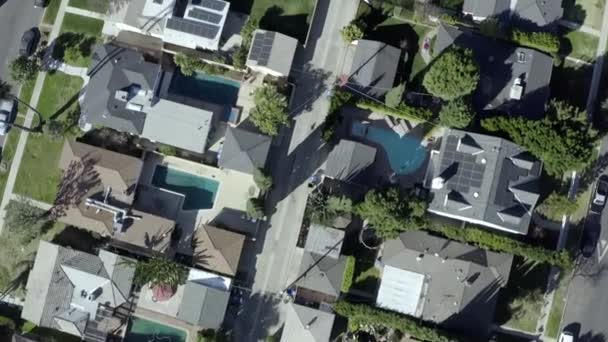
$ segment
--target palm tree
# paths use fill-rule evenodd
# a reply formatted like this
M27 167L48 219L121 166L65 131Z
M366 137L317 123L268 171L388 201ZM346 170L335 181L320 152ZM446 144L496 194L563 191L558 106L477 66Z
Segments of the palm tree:
M166 286L174 289L186 282L188 274L188 270L183 266L168 259L160 257L154 257L145 261L137 262L135 271L134 282L138 285L150 284L151 288L159 286Z

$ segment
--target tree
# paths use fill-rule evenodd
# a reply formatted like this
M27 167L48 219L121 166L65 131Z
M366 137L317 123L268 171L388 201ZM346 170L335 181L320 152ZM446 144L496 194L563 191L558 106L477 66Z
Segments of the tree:
M498 38L502 36L500 24L499 20L495 18L488 18L479 23L479 29L481 33L487 36L494 38Z
M278 92L276 86L266 85L256 89L254 93L254 100L255 106L251 112L251 119L255 126L263 133L272 136L277 135L281 126L288 125L289 123L289 117L287 113L287 100L286 96Z
M150 284L150 287L165 286L175 289L180 285L186 282L188 274L188 270L183 266L177 263L163 257L154 257L144 261L135 262L135 269L134 282L138 285Z
M233 66L238 69L242 69L241 70L246 68L246 62L249 50L250 49L243 45L241 45L233 55Z
M404 83L403 83L399 85L388 91L385 96L385 104L387 107L394 108L398 106L402 101L403 93L404 93L406 84Z
M256 169L253 175L253 179L257 186L260 190L262 193L266 193L271 188L273 184L273 180L271 176L266 174L260 169Z
M355 206L355 213L363 219L366 219L379 237L386 239L391 239L397 237L400 233L408 230L419 229L426 210L426 203L410 194L404 195L400 194L397 189L393 188L386 191L381 191L371 190L365 196L364 201Z
M557 221L561 221L564 215L569 216L573 214L577 210L579 206L576 200L570 200L567 195L553 192L535 209L544 216L552 220Z
M491 132L504 132L516 143L525 147L531 153L544 162L545 171L556 178L561 178L564 173L583 168L593 159L595 143L598 137L595 131L591 127L584 112L573 106L561 101L552 101L543 120L531 120L521 117L507 117L501 116L484 119L481 123L482 127Z
M254 31L259 27L259 18L251 16L249 18L241 30L240 34L242 38L241 45L232 56L233 66L238 69L245 69L247 57L249 52L252 39Z
M470 105L464 98L460 98L450 101L443 105L439 114L439 118L441 125L448 127L457 128L461 129L469 126L474 116L474 114Z
M9 66L10 74L12 79L16 82L21 84L29 80L33 80L36 76L39 70L39 66L36 60L28 58L24 56L21 56L11 62Z
M174 63L179 67L182 74L186 76L190 76L196 71L203 68L204 63L197 58L181 53L177 53L179 54L174 55Z
M364 34L363 28L358 24L354 22L351 22L351 23L341 29L341 34L344 41L349 44L352 42L363 38Z
M52 140L58 140L62 138L64 134L65 130L65 126L64 125L61 121L52 119L53 120L49 120L43 127L43 130L45 134L49 136Z
M5 223L11 233L19 237L19 239L23 244L28 243L42 233L41 230L40 224L46 213L46 211L32 205L30 201L25 199L11 200L6 209Z
M246 213L248 218L252 220L258 220L263 218L264 216L264 205L263 201L257 198L250 198L247 203L246 208Z
M432 64L429 70L425 75L423 81L424 87L433 95L445 100L452 100L472 93L476 88L480 77L479 68L473 58L473 54L472 50L455 47L451 47L443 52Z

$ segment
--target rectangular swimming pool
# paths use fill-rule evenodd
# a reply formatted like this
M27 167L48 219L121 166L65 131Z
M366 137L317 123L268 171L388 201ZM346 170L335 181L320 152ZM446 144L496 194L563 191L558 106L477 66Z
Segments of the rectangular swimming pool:
M215 180L199 176L172 168L158 165L155 170L152 181L153 185L159 188L168 190L186 195L183 205L183 210L205 209L212 209L219 186L219 182Z
M195 73L191 76L186 76L176 71L171 81L169 88L169 92L215 104L233 106L236 104L240 87L239 83L233 80L213 75L201 73Z
M153 341L164 342L185 342L187 339L187 333L183 330L168 326L155 322L136 317L132 317L129 323L127 332L124 341L127 342L149 342Z

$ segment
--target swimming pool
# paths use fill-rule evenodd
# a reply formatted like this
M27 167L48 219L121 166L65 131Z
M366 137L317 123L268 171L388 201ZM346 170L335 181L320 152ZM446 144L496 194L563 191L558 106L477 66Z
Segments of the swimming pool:
M227 105L231 106L235 105L237 101L240 84L233 80L217 76L201 73L195 73L191 76L186 76L176 71L171 81L169 88L169 92L196 99L220 105Z
M185 342L187 339L187 333L183 330L168 326L155 322L136 317L133 317L129 323L127 332L124 341L127 342L150 342L154 341L163 342Z
M420 144L421 140L405 135L401 137L394 131L372 126L364 125L358 122L354 122L352 130L355 135L359 135L382 146L388 157L389 163L394 172L400 175L404 175L413 173L421 167L427 158L427 151L425 147Z
M172 168L160 165L156 167L152 180L152 184L157 187L186 195L183 205L183 210L204 209L208 209L212 208L214 203L219 186L219 182L215 180L199 176Z

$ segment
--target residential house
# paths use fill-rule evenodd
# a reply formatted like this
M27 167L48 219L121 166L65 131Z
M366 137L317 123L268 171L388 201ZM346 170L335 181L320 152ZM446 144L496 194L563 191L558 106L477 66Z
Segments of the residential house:
M231 3L220 0L188 0L184 1L166 0L134 0L109 12L102 32L109 35L114 35L123 30L156 37L167 43L191 49L218 50L220 46L220 41Z
M264 169L267 159L271 144L271 139L269 136L236 127L228 127L226 131L224 143L218 157L218 166L223 169L227 169L236 171L247 174L253 175L256 170L260 169Z
M187 97L176 93L171 87L173 72L163 70L161 65L146 61L142 54L134 50L127 49L111 44L95 46L92 58L92 63L88 71L90 78L81 106L80 126L85 131L99 125L111 128L118 131L140 136L150 140L202 155L206 150L211 133L215 125L226 110L224 106L218 105Z
M312 308L294 303L290 303L286 309L287 311L285 319L285 324L282 330L281 342L326 342L331 341L333 324L335 319L335 315L329 311Z
M476 340L486 341L492 323L499 290L507 284L511 267L513 256L502 253L496 253L431 235L423 231L410 231L400 234L398 238L386 241L381 249L381 261L383 268L376 303L380 307L439 324L463 333Z
M135 268L128 259L100 249L98 256L66 248L41 240L38 249L34 263L27 282L25 303L21 314L22 318L42 327L58 330L90 341L105 341L107 334L119 328L124 322L113 316L114 310L129 301Z
M362 39L354 42L356 45L355 49L349 77L349 87L372 97L380 98L393 87L397 70L400 60L401 54L401 50L385 43L377 41Z
M346 266L346 257L340 254L344 237L344 231L316 224L312 224L309 229L305 245L299 273L303 276L297 281L297 297L304 298L306 302L323 303L332 303L336 301L339 296L341 291L344 273Z
M562 0L553 0L549 1L543 0L464 0L463 7L463 14L471 16L474 21L482 21L488 18L496 18L503 22L510 22L517 27L533 31L553 29L557 23L563 16Z
M361 183L365 184L368 180L372 169L370 166L374 164L376 156L376 148L366 145L362 143L350 140L342 139L333 149L328 156L324 171L324 176L329 178L352 183Z
M545 108L550 92L549 86L553 67L553 61L552 57L533 49L516 46L500 40L490 38L466 29L459 29L455 27L443 24L439 26L433 53L438 56L446 49L452 46L456 46L472 50L474 58L480 69L480 78L478 86L473 95L473 105L478 112L489 111L505 112L510 114L526 116L530 118L541 118L545 112Z
M162 314L172 319L176 319L198 330L205 329L212 329L217 330L222 325L228 304L232 279L212 273L196 269L190 269L186 283L178 286L171 298L157 298L154 291L149 284L142 287L137 305L137 310Z
M425 182L430 191L432 198L428 208L429 212L515 234L527 234L532 214L539 198L539 181L543 164L521 147L504 139L452 129L446 131L441 141L440 149L432 152Z
M253 34L251 45L246 64L251 70L265 74L271 75L277 77L288 77L290 73L291 67L298 44L298 40L278 32L257 29Z
M232 277L236 275L245 239L244 235L227 230L207 225L202 225L196 231L193 240L194 249L193 256L193 263L199 267L212 272Z
M132 207L143 164L141 159L71 140L67 140L64 144L59 164L63 177L56 201L56 209L60 215L61 222L91 231L101 235L111 237L113 244L131 251L147 254L165 252L169 248L172 234L175 225L174 221L138 210Z

